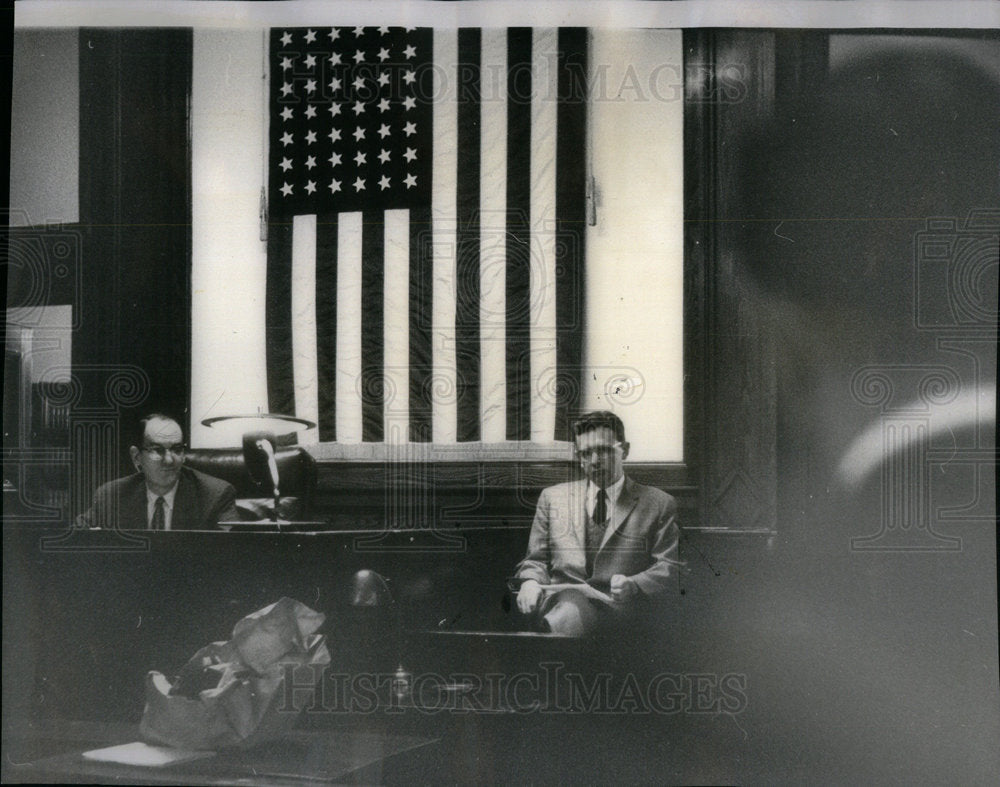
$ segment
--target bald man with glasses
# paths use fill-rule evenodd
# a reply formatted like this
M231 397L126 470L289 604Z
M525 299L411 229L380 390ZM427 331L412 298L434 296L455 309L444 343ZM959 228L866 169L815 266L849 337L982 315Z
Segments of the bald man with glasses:
M92 507L77 519L79 527L136 530L198 530L215 529L219 521L234 521L240 518L235 506L236 492L231 484L184 466L185 452L182 429L174 419L156 412L139 421L135 439L130 447L130 455L137 472L133 475L104 484L95 493Z
M676 499L661 490L636 483L624 474L623 463L629 452L622 421L612 412L599 411L586 414L573 424L575 453L586 478L544 489L538 501L526 557L516 568L517 608L540 629L576 636L593 634L606 624L626 623L643 608L664 594L679 565Z

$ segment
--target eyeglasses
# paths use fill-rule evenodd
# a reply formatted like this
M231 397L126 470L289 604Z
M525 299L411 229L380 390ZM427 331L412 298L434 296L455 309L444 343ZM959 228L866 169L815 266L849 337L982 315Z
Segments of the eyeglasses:
M612 445L595 446L585 449L575 449L574 453L578 460L587 460L593 457L602 458L606 458L612 456L615 452L623 447L622 443L616 443Z
M156 444L143 446L143 450L156 457L161 460L165 460L167 452L178 458L183 458L186 451L186 446L182 443L169 446L165 446Z

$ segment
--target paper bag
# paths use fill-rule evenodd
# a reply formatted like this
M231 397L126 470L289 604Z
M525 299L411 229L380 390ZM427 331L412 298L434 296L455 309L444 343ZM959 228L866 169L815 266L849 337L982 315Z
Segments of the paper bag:
M279 735L291 728L302 709L314 701L308 686L316 687L330 658L323 636L315 633L324 622L325 616L288 597L249 615L235 625L231 641L211 643L196 652L172 683L160 672L149 672L146 681L146 703L140 728L143 740L155 744L200 750L252 745ZM284 680L291 679L295 689L285 691Z

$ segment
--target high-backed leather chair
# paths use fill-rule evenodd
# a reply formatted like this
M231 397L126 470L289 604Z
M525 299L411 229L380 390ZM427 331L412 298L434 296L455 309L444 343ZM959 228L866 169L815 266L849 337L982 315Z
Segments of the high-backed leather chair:
M242 517L248 520L269 519L273 506L273 486L269 477L258 482L250 476L241 448L227 449L189 449L185 458L185 465L230 483L235 487L237 494L237 507ZM284 520L304 520L312 518L312 507L317 485L316 460L300 446L286 446L275 448L275 458L278 469L281 496L278 515Z

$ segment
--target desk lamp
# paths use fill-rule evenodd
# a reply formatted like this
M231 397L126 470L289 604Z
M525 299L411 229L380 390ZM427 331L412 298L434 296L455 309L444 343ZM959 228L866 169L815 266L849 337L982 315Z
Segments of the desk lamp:
M292 416L279 414L262 413L259 408L257 414L220 416L204 419L201 424L210 428L217 424L237 422L242 421L243 432L242 443L244 458L249 475L258 486L265 487L270 483L273 496L272 522L279 526L280 480L275 455L278 435L286 435L296 431L313 428L317 425L310 421Z

